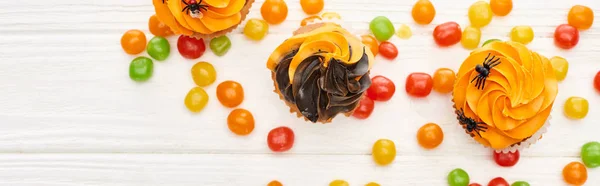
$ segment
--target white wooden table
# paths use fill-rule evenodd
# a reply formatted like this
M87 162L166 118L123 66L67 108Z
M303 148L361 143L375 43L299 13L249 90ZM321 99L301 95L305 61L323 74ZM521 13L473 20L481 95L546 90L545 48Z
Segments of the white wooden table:
M394 80L398 89L393 99L386 103L377 103L374 114L366 121L338 117L329 125L309 124L288 113L288 109L272 91L272 81L264 63L270 52L296 29L305 16L296 0L288 0L289 16L283 24L270 27L269 35L260 42L248 41L241 33L241 28L229 35L233 44L229 54L218 58L209 51L199 60L185 60L176 52L175 37L170 37L172 54L166 62L155 62L155 74L147 83L135 83L128 78L128 64L135 56L125 55L119 44L120 37L127 29L142 29L151 37L146 24L154 9L150 0L39 0L17 1L2 0L0 4L0 185L20 186L31 185L73 186L77 185L120 186L199 186L233 185L248 186L261 186L276 178L288 186L323 186L335 179L345 179L355 186L375 181L385 186L410 185L438 186L446 184L447 173L454 168L464 168L470 175L472 181L485 184L493 177L501 176L510 181L525 180L535 186L564 185L561 174L563 166L572 161L580 161L579 148L587 141L600 141L600 94L593 89L592 78L600 68L600 24L597 17L593 27L581 33L580 45L569 51L560 50L552 44L555 26L565 23L568 10L573 4L585 4L600 15L600 0L515 0L513 11L506 17L495 17L490 25L482 29L482 42L491 38L505 39L514 25L531 25L537 35L529 47L549 57L560 55L570 60L570 72L561 84L552 115L552 127L539 143L521 152L521 161L513 168L501 168L492 161L491 151L474 142L457 125L451 106L451 96L434 93L424 99L409 98L403 90L405 78L411 71L433 73L437 68L448 67L456 70L469 52L458 45L443 49L436 46L431 35L435 24L456 20L463 28L468 24L467 9L475 0L435 0L437 15L432 25L416 26L409 15L414 0L326 0L325 10L339 12L350 29L358 34L367 32L369 20L380 14L389 17L396 26L404 22L412 27L414 35L410 40L391 39L401 51L399 57L392 62L378 57L371 74L382 74ZM244 86L247 97L241 107L252 111L257 123L254 132L246 137L235 136L226 127L226 117L230 110L223 107L216 100L215 90L217 83L226 80L236 80ZM183 98L194 85L188 70L196 61L209 61L217 68L218 81L206 89L213 100L201 114L192 114L184 107ZM296 133L296 143L289 152L274 155L265 144L268 130L278 126L290 126ZM445 132L444 142L436 150L423 150L416 142L416 130L428 121L438 123ZM379 138L389 138L397 144L398 154L393 165L383 167L375 165L370 154L371 145ZM586 97L590 103L590 112L585 119L577 121L566 119L561 106L569 96ZM587 185L600 185L600 169L589 169ZM260 18L261 0L257 0L250 14L249 18Z

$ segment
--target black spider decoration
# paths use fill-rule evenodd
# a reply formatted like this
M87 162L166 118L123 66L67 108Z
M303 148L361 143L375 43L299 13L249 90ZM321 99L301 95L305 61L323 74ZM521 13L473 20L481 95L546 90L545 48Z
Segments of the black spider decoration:
M202 0L197 1L195 0L190 0L190 2L188 3L184 0L180 0L186 5L183 9L182 12L187 12L185 13L189 15L190 11L193 14L199 14L201 10L207 11L208 9L208 5L202 4Z
M479 122L475 121L475 119L470 118L464 115L464 111L461 107L461 110L456 112L458 113L457 120L458 118L460 124L463 125L468 134L470 134L472 138L474 136L473 132L477 133L477 134L480 138L481 136L480 132L486 132L487 128L488 129L485 123L483 122Z
M476 80L477 80L475 86L479 89L483 90L484 89L486 80L489 75L492 68L500 64L500 58L496 58L496 56L491 56L493 57L488 60L490 54L489 52L487 56L484 60L483 65L481 64L477 64L475 69L479 74L475 77L472 79L471 83Z

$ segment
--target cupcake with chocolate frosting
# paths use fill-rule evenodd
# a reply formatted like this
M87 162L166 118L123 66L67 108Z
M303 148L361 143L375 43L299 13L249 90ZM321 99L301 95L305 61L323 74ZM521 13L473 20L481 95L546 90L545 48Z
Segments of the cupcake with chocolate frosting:
M237 27L245 18L254 0L153 0L154 5L157 18L163 23L170 27L174 33L190 36L197 38L212 38L224 35Z
M291 112L295 112L300 117L304 117L306 121L326 123L330 122L336 115L341 113L349 116L358 105L360 100L371 83L369 73L373 60L373 54L362 44L361 40L337 24L333 23L320 23L304 26L297 30L292 37L286 40L276 48L267 61L267 67L271 70L276 92L289 107Z
M550 62L547 58L535 52L531 51L522 44L508 41L510 42L493 42L473 51L462 64L457 74L457 81L454 87L453 100L458 122L470 136L483 145L497 150L510 151L529 146L539 140L549 125L549 117L558 91L557 80Z

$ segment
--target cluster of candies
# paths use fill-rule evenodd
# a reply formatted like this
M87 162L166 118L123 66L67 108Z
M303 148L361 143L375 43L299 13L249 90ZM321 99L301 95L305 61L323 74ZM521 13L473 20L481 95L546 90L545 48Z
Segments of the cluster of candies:
M471 183L470 180L468 173L464 170L459 168L453 170L448 174L447 179L449 185L452 186L481 186L481 184L475 183ZM511 184L508 183L504 178L500 177L496 177L489 181L487 185L488 186L529 186L531 185L527 182L523 181L517 181Z
M577 45L579 40L579 30L584 30L589 28L593 25L594 13L589 7L581 5L574 5L568 13L568 24L562 24L557 27L554 34L554 39L556 46L565 49L570 49Z
M581 149L580 155L583 163L575 161L571 162L564 167L562 172L564 181L569 184L576 185L582 185L586 182L587 178L587 168L595 168L600 167L600 143L595 141L593 142L589 142L583 145Z

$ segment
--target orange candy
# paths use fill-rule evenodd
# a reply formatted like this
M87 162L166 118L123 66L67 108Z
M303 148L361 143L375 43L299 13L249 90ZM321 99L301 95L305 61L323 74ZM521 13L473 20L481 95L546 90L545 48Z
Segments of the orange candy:
M582 185L586 182L587 178L587 170L584 164L583 164L579 162L571 162L565 166L562 173L563 175L564 180L569 184L576 185Z
M434 18L436 14L436 11L432 3L428 0L419 0L414 5L412 9L412 16L415 21L416 22L420 24L427 24L431 23Z
M434 90L440 93L448 93L452 91L456 77L455 73L453 70L446 68L441 68L437 70L436 71L433 76L433 90Z
M310 14L316 14L320 12L323 9L324 5L324 0L300 0L300 3L302 8L305 13Z
M138 54L144 51L146 47L147 40L145 35L142 31L138 30L129 30L122 36L121 41L121 45L123 49L126 53L134 55L134 54Z
M271 181L270 184L269 182L267 186L283 186L283 184L276 180Z
M226 81L219 84L216 91L217 93L217 97L221 104L227 107L232 108L237 106L241 104L244 98L244 92L242 86L238 82L232 81Z
M568 14L568 24L579 29L587 29L591 27L593 23L594 17L594 15L593 10L586 6L580 5L574 5L570 10Z
M255 126L255 122L253 116L248 110L242 109L234 109L229 115L227 119L228 128L234 133L238 135L246 135L250 134L253 130Z
M152 15L149 20L148 24L150 32L154 35L157 36L166 37L174 34L170 28L165 24L161 22L160 21L156 16L157 15Z
M379 45L377 40L374 36L370 35L363 35L361 36L362 42L363 44L370 48L370 49L374 56L376 56L379 52Z
M282 22L286 19L288 12L288 8L286 3L282 0L265 0L265 1L261 7L261 14L264 20L271 24L278 24Z
M321 20L323 19L319 16L311 16L304 18L301 22L301 26L304 26L311 22L313 22L317 20Z
M502 16L508 15L511 11L513 7L513 3L512 0L490 0L490 6L492 11L495 15Z
M427 149L431 149L435 148L441 144L443 140L444 137L442 129L436 124L434 123L429 123L424 125L418 130L417 137L418 142L423 148Z

